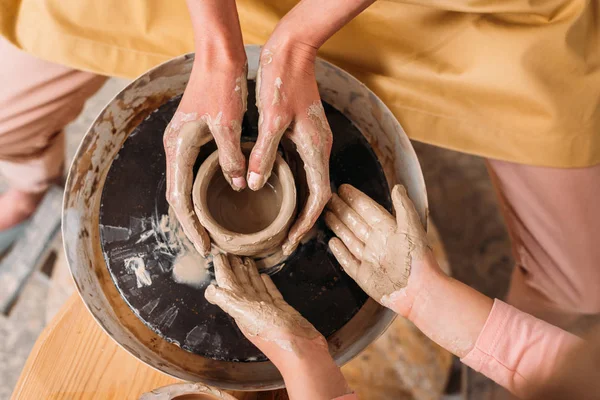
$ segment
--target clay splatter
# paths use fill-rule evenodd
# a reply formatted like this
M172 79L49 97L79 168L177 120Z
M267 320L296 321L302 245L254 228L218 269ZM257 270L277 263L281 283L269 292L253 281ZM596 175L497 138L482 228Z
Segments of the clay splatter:
M126 268L128 271L135 274L137 281L137 287L140 288L144 286L151 286L152 282L151 276L149 272L146 268L144 261L141 257L134 257L128 258L124 260Z

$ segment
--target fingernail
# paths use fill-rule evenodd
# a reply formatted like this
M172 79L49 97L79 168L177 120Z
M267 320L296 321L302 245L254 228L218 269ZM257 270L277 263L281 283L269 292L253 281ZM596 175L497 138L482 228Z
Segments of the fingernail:
M258 190L262 181L262 175L259 174L254 172L250 172L248 179L248 186L253 190Z
M244 189L246 186L246 182L244 177L234 177L233 179L232 177L232 182L235 187L240 190Z

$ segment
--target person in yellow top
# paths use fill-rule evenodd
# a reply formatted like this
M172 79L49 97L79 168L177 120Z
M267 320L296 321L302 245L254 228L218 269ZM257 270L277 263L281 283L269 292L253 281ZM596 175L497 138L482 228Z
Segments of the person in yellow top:
M321 212L330 195L327 172L330 138L326 127L314 123L306 110L320 101L314 77L314 61L317 54L349 71L373 90L389 106L412 139L486 157L511 236L517 263L507 299L512 305L566 329L580 317L600 312L600 250L596 236L600 230L600 212L596 205L600 192L600 9L594 0L549 0L541 3L522 0L408 0L404 1L332 0L203 0L174 1L146 0L0 0L0 79L0 171L9 179L10 189L0 196L0 231L9 231L32 213L48 184L61 175L63 156L63 127L79 113L85 100L101 86L107 76L133 77L179 53L197 52L191 78L178 111L181 116L205 116L230 128L211 130L222 153L221 166L234 188L260 188L270 171L272 155L282 134L291 135L312 175L310 200L287 237L286 248L290 253ZM263 44L259 92L261 119L259 140L247 164L240 152L235 122L243 115L245 99L236 94L236 82L246 68L243 42ZM185 217L187 195L172 177L170 201L200 252L206 249L201 227ZM188 170L183 156L174 152L168 158L168 168Z

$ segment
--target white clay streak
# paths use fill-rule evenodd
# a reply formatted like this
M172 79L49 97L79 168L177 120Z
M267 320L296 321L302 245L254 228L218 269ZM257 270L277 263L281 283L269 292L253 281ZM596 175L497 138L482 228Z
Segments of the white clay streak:
M134 256L136 257L131 257L124 260L125 268L130 272L135 274L137 283L137 289L145 286L150 286L152 283L150 272L146 268L144 260L138 256Z

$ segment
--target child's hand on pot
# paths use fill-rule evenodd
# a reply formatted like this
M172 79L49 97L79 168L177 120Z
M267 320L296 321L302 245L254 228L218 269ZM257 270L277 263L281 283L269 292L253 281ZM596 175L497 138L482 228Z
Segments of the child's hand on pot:
M340 187L327 206L328 210L325 215L325 221L338 237L330 239L329 246L333 253L344 269L359 285L364 291L381 304L403 314L409 312L412 305L411 296L417 289L419 271L428 251L426 234L416 211L403 186L397 184L392 191L392 200L396 214L395 218L381 206L359 190L346 184ZM398 298L404 298L402 304L398 307Z

